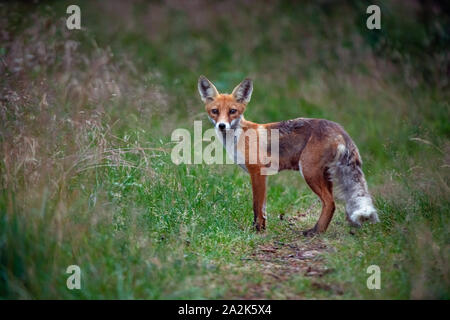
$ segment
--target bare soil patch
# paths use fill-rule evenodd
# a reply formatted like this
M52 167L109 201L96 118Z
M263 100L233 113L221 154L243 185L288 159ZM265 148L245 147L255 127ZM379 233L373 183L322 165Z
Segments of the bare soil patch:
M297 240L286 242L275 240L267 244L259 245L256 249L250 256L242 258L241 260L248 262L247 268L262 275L262 282L255 283L246 288L242 298L247 299L264 299L269 296L273 297L275 295L268 293L275 291L294 278L300 276L311 278L311 287L315 290L323 290L330 291L334 294L339 295L344 294L339 285L328 283L322 279L326 275L334 271L326 266L324 259L323 254L327 252L333 251L333 249L325 244L319 237L309 238L299 236ZM301 299L306 297L303 292L284 292L280 298L295 299Z

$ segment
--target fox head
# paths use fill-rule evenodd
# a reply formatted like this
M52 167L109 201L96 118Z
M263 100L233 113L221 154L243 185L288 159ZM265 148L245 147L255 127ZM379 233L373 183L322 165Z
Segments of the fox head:
M205 76L200 76L198 82L198 89L202 100L205 104L207 113L209 118L217 130L223 131L236 128L238 126L247 105L251 98L253 87L252 81L248 78L244 80L238 85L234 89L231 94L220 94L212 83Z

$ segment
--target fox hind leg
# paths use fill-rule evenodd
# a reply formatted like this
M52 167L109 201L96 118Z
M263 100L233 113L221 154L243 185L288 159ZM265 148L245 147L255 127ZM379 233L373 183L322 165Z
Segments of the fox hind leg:
M322 210L319 219L314 227L310 229L303 231L304 236L312 236L317 233L325 232L333 216L335 209L335 204L333 196L332 187L332 183L327 177L326 171L318 170L314 170L309 172L303 169L303 173L305 180L309 186L318 196L321 200L322 204Z

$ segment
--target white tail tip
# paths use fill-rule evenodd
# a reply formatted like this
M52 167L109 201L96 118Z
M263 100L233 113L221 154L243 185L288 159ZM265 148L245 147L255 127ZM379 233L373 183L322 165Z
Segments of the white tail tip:
M358 210L354 211L350 217L351 222L356 226L360 227L363 223L368 221L372 223L376 223L380 221L378 215L376 211L373 207L365 207Z

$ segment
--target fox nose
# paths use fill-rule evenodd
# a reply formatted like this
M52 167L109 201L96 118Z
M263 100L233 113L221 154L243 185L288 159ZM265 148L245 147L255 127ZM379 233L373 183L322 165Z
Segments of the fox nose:
M223 131L226 127L227 126L223 123L221 123L218 125L219 129Z

